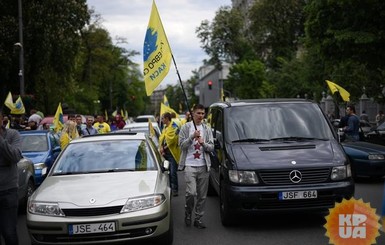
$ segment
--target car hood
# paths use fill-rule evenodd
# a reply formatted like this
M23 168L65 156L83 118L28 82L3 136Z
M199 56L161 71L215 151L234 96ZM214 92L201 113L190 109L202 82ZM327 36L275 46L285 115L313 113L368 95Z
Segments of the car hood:
M340 145L335 141L309 141L307 142L295 142L271 144L261 144L245 143L237 144L237 143L229 145L228 151L231 159L236 164L238 169L265 169L277 166L281 168L286 166L291 168L294 165L298 167L305 166L309 167L309 163L316 167L336 164L335 159L347 159Z
M356 142L347 142L342 143L343 146L346 151L350 149L348 148L361 151L369 153L380 153L384 154L385 152L385 146L362 141L358 141Z
M23 151L22 155L27 158L29 158L35 165L35 163L39 163L43 162L44 163L48 156L48 152L28 152L24 153Z
M57 202L65 205L82 207L91 205L90 199L96 200L92 205L98 206L103 205L124 205L129 197L133 197L153 194L155 191L157 180L157 171L141 171L139 172L126 172L114 173L92 174L73 175L61 176L48 176L43 183L33 195L32 199L37 201L50 202Z

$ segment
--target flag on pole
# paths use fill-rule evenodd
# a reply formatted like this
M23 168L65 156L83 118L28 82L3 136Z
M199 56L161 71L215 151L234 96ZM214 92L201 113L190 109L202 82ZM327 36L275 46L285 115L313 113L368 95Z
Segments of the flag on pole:
M148 122L149 128L149 133L150 137L155 137L156 135L156 133L152 123L149 118Z
M170 67L172 56L171 48L170 47L156 6L155 1L153 1L150 19L148 25L145 37L143 49L143 72L147 96L150 96L158 85L159 85L168 73Z
M61 131L64 125L63 111L62 110L61 103L59 103L59 104L56 111L53 122L54 126L55 133Z
M161 116L165 113L167 112L172 113L172 112L175 113L177 118L179 117L179 114L174 110L170 107L165 105L164 103L161 103L160 114Z
M9 92L4 103L5 107L6 106L11 110L15 108L15 105L14 105L11 92Z
M108 114L106 108L105 111L105 121L108 121Z
M350 100L350 93L340 86L335 83L328 80L325 80L328 86L332 93L333 94L338 91L344 101L347 102L351 101Z
M163 100L164 105L169 106L170 106L167 98L166 95L164 95Z
M14 108L11 109L11 114L24 114L25 112L25 110L23 102L21 99L20 94L18 99L17 97L17 99L14 105Z

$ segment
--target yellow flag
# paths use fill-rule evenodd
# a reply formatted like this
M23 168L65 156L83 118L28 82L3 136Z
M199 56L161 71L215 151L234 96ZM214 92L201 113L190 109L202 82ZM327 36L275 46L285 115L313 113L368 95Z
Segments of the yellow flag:
M350 93L340 86L335 83L332 82L328 80L325 80L328 85L328 86L332 93L333 95L335 92L339 92L341 96L344 101L349 102L350 100Z
M165 105L166 104L161 103L160 114L161 115L162 115L167 112L172 113L172 112L175 113L177 118L179 117L179 114L174 110L170 107Z
M61 131L64 125L63 111L62 110L61 103L59 103L59 104L56 111L53 122L54 126L55 133Z
M14 105L14 108L11 109L11 114L24 114L25 112L25 108L21 98L20 95L19 96Z
M155 137L156 135L156 133L151 121L150 122L150 118L148 121L149 127L149 133L150 137Z
M106 108L105 111L105 121L108 121L108 114Z
M143 67L143 72L147 96L150 96L158 85L160 84L169 71L170 66L172 57L172 53L165 33L163 27L155 2L153 1L151 14L148 26L145 37L143 49L143 60L144 62Z
M169 103L167 98L166 95L164 95L163 100L164 105L169 106Z
M8 93L10 94L8 94L4 103L5 107L6 106L11 110L15 108L15 105L14 105L11 92Z

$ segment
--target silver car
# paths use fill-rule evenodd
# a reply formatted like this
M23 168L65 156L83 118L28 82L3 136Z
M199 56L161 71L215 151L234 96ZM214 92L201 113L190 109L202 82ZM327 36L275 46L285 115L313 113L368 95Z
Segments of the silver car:
M138 240L151 239L160 244L173 244L173 225L171 213L169 179L167 170L169 162L164 160L157 150L155 145L149 137L143 133L128 133L126 134L109 134L88 136L71 141L55 162L46 179L30 198L28 204L27 225L32 244L110 244Z

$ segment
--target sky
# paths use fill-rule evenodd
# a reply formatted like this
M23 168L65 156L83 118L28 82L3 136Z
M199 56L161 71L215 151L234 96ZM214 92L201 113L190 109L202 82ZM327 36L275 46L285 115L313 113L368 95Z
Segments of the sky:
M221 6L231 6L231 0L157 0L155 2L177 66L182 81L189 79L192 75L192 70L198 70L203 63L202 61L208 57L201 47L200 40L195 32L203 20L207 20L212 21L216 13ZM95 12L101 15L103 20L102 25L109 33L115 44L116 44L116 37L122 37L126 39L127 43L123 45L117 44L129 50L134 50L140 52L140 55L133 57L133 61L139 64L141 72L143 68L143 44L150 16L152 4L152 0L87 0L88 8L94 8ZM178 78L174 64L172 65L168 74L161 84L162 87L169 84L178 84Z

